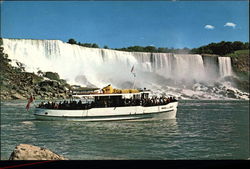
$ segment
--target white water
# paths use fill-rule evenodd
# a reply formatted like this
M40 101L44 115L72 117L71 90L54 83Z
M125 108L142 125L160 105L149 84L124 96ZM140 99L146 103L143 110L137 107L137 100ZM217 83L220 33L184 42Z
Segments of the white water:
M72 45L56 40L24 40L4 39L4 50L12 60L20 62L26 65L26 70L36 73L38 70L47 71L53 71L58 72L61 77L68 80L71 83L79 83L83 85L92 84L98 86L103 86L109 83L116 84L119 88L119 83L133 80L130 71L133 64L138 78L143 77L140 81L144 78L145 73L151 72L166 78L193 80L203 80L204 76L204 70L202 57L199 55L186 55L166 53L154 53L126 52L104 49L98 49L82 47L77 45Z
M232 74L231 68L227 59L219 59L219 66L220 72L210 72L206 66L201 55L183 54L161 53L126 52L107 49L99 49L82 47L77 45L73 45L57 40L38 40L16 39L3 39L4 52L8 54L9 58L13 60L12 64L16 67L16 61L23 63L25 66L26 71L37 73L37 70L57 72L61 78L65 79L72 84L79 84L85 86L93 86L102 87L111 84L115 87L122 88L132 87L133 81L134 79L132 73L130 72L133 65L134 65L136 76L136 87L142 88L144 87L158 89L163 88L170 84L179 85L178 87L185 88L186 82L188 85L191 81L193 84L199 82L217 81L217 78Z
M220 76L224 77L225 76L231 76L232 74L231 59L230 57L218 57L219 66Z

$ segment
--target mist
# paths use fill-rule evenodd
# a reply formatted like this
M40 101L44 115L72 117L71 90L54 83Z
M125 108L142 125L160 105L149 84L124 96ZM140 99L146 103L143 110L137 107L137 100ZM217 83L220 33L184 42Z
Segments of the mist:
M135 86L138 88L153 88L156 90L170 87L193 90L193 86L199 83L205 85L213 85L213 84L226 76L232 76L233 73L231 65L231 61L229 57L206 57L196 54L153 53L133 52L127 52L108 49L89 48L76 45L72 45L58 40L37 40L15 39L3 39L4 52L8 54L9 58L12 59L12 64L16 67L16 61L23 63L25 66L26 71L37 73L38 70L56 72L70 84L77 84L89 87L97 87L101 88L111 83L115 88L131 88L135 79ZM133 66L136 77L131 73L131 69Z

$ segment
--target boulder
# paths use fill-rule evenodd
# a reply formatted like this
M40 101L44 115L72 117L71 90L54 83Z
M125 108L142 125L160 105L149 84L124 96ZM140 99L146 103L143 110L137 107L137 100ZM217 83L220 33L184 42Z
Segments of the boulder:
M17 146L16 146L12 153L11 154L9 160L68 160L68 159L51 151L48 149L40 147L27 144L21 144Z

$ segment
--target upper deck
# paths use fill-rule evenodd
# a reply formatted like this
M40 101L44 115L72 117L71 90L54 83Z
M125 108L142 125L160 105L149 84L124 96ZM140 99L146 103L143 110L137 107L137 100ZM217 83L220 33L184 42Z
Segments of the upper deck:
M89 92L85 90L84 91L78 90L73 90L72 93L72 97L75 98L94 98L98 97L98 98L102 97L115 98L113 97L130 98L135 98L148 96L150 94L150 90L145 90L147 89L142 90L134 89L113 89L111 85L109 85L100 90L90 90Z
M84 94L77 94L77 93L73 95L72 96L72 97L79 98L88 98L103 97L115 97L119 96L123 98L128 98L139 97L137 96L141 97L143 95L149 95L150 93L150 91L142 91L138 93L94 93L86 94L88 93Z

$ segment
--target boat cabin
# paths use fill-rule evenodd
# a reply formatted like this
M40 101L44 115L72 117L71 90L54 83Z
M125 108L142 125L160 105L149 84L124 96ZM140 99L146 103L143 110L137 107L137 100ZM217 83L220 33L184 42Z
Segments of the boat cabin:
M146 92L130 93L119 93L105 94L101 93L97 94L77 95L73 95L74 98L82 99L84 100L88 100L88 102L91 102L92 106L97 107L114 107L131 105L136 105L140 104L140 101L145 99L149 98L149 91L144 91Z
M169 102L166 98L151 98L149 97L150 91L145 89L141 90L133 89L113 89L111 85L108 85L108 86L102 89L102 91L97 92L86 92L86 88L80 88L79 86L78 90L74 90L71 95L69 103L68 101L59 102L59 104L55 103L51 102L53 103L42 104L39 106L40 108L71 109L82 109L99 108L112 107L135 106L152 106L166 104ZM93 91L97 90L97 88L93 88Z
M72 86L70 91L71 95L78 95L91 94L95 94L99 93L99 90L101 89L97 88L82 87L80 86L75 85L73 86Z

